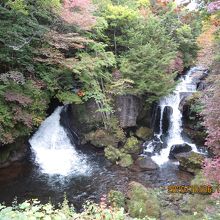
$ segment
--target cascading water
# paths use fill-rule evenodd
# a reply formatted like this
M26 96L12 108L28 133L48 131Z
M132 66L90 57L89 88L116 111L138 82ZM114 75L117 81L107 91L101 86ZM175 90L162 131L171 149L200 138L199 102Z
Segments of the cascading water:
M86 156L82 155L76 151L75 147L71 143L64 129L60 124L60 114L63 108L64 107L57 107L57 109L43 122L38 130L29 141L31 148L35 155L37 164L39 164L42 173L45 173L51 175L57 174L59 175L66 176L72 174L77 175L77 174L81 175L88 174L90 170L88 165Z
M155 149L155 146L159 144L166 144L166 147L159 152L152 156L152 158L157 164L161 165L169 161L169 156L170 150L173 145L178 145L186 143L191 146L193 151L197 151L196 145L191 143L187 143L184 139L182 135L182 113L179 108L182 100L196 91L197 87L197 83L193 77L194 73L198 68L191 68L185 76L181 77L180 81L173 93L167 96L162 98L159 103L160 113L159 128L159 132L155 133L156 141L155 139L145 144L145 153L150 152L152 153ZM169 120L169 124L168 133L165 143L162 137L163 135L163 121L164 113L166 107L172 108Z

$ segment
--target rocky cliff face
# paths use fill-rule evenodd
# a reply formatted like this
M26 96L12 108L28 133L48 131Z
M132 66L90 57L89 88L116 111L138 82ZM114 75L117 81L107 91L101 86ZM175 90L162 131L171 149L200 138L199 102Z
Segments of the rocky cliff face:
M10 165L14 162L19 161L21 161L27 156L28 152L27 137L22 137L24 138L20 138L16 139L15 143L14 143L8 145L0 146L0 168L6 167Z
M140 110L140 104L141 102L139 98L135 96L131 95L124 95L116 97L115 105L116 107L116 115L118 116L120 124L122 128L132 127L136 126L137 120Z
M61 123L66 127L74 129L80 133L86 133L92 130L96 129L102 125L102 118L100 113L94 100L91 100L83 104L77 105L76 104L67 106L65 110L61 116ZM148 109L145 109L143 102L139 97L132 95L123 95L115 97L115 106L114 104L115 111L120 123L120 127L125 128L134 127L138 124L150 127L151 115ZM66 117L63 116L66 115Z

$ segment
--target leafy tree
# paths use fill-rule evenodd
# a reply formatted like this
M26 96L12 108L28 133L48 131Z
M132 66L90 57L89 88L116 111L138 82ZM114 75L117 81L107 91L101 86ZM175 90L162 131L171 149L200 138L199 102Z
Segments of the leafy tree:
M110 104L110 100L107 95L107 92L105 86L106 84L111 82L111 75L108 70L115 66L115 58L112 52L105 52L103 45L98 43L90 43L90 50L91 50L90 54L84 53L79 54L80 58L80 62L77 63L74 67L73 72L78 75L78 77L83 86L82 88L85 93L83 100L87 101L89 99L94 99L96 102L100 112L102 113L103 123L107 129L107 122L110 118L110 114L112 113L112 108Z
M160 18L162 24L165 28L167 32L173 39L178 45L178 50L181 54L184 63L184 67L189 67L193 62L193 61L196 57L198 50L199 49L197 44L196 39L200 33L201 29L201 21L200 14L196 12L190 12L183 9L185 8L178 8L175 4L171 3L170 3L163 7L158 9L157 13Z
M138 12L126 6L117 5L119 6L113 5L108 5L106 9L101 15L101 16L106 20L107 24L106 28L104 30L104 35L108 37L106 37L102 39L108 46L108 50L109 49L115 53L116 55L119 54L124 51L128 50L127 44L128 38L127 30L132 26L134 26L138 18Z
M176 54L176 45L174 41L167 35L165 29L161 25L159 20L152 16L145 21L138 25L138 29L130 31L131 38L128 44L132 49L128 51L124 58L121 59L121 71L124 77L130 79L134 82L133 88L128 90L127 92L137 94L148 94L151 100L161 96L170 92L174 85L174 75L168 73L168 68L172 60Z

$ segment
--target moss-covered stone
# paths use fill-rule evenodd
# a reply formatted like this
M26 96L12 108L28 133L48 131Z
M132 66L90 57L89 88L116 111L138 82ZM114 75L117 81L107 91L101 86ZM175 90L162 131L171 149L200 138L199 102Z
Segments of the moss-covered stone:
M119 149L112 146L109 146L104 149L105 155L106 158L112 162L117 164L122 167L128 167L132 165L133 164L133 160L131 155L129 154L127 154L119 150Z
M120 156L120 160L118 164L122 167L128 167L132 165L133 164L133 160L130 154L128 154L122 153Z
M111 206L116 207L125 207L125 197L123 193L119 191L111 190L108 194L108 200L111 205Z
M121 154L120 150L112 146L109 146L104 149L105 155L105 157L109 160L114 163L120 159Z
M103 129L99 129L95 131L93 131L85 135L85 139L88 143L89 142L96 147L100 148L106 147L110 145L113 146L117 146L118 144L118 140L109 132Z
M156 192L152 189L144 187L142 184L133 181L129 183L129 188L127 194L128 199L127 204L128 211L131 217L136 218L144 218L145 216L152 217L158 219L160 215L160 208L159 203Z
M179 164L180 169L187 171L194 174L198 173L201 169L204 161L204 156L198 153L194 152L189 152L185 153L180 153L175 155L175 158L179 161L180 165Z
M135 135L139 138L143 140L145 140L152 137L153 131L152 133L152 129L145 127L141 127L136 131Z
M122 151L125 153L132 154L139 154L140 152L140 144L137 138L135 137L132 137L128 138L124 146L123 147Z

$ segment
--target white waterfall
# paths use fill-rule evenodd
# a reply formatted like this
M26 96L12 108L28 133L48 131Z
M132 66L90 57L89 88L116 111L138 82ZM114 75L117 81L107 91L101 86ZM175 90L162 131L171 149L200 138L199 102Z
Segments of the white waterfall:
M160 116L160 120L159 124L160 130L159 134L155 134L159 139L163 133L162 125L163 123L163 116L164 110L167 106L172 108L172 112L170 116L170 125L168 131L168 135L166 145L167 143L167 147L163 149L158 153L156 155L152 156L152 158L157 164L161 165L167 162L168 162L170 150L173 145L183 144L186 143L184 140L182 136L182 113L179 108L180 106L181 101L186 97L190 95L194 92L195 92L197 87L196 82L193 81L193 73L195 72L196 68L191 68L193 69L189 70L186 76L181 77L180 81L175 90L173 93L167 96L162 98L159 103L160 109L161 109ZM151 152L154 150L152 149L153 145L151 141L146 147L145 153L146 152ZM195 145L191 143L187 143L187 144L191 146L193 151L197 151L196 145Z
M47 174L52 175L56 174L66 176L72 174L87 174L89 171L89 165L87 165L87 161L85 156L78 153L75 148L71 143L64 129L60 124L60 114L63 107L57 107L57 109L43 122L38 130L29 141L31 148L35 155L35 159L37 163L40 167L42 172Z

